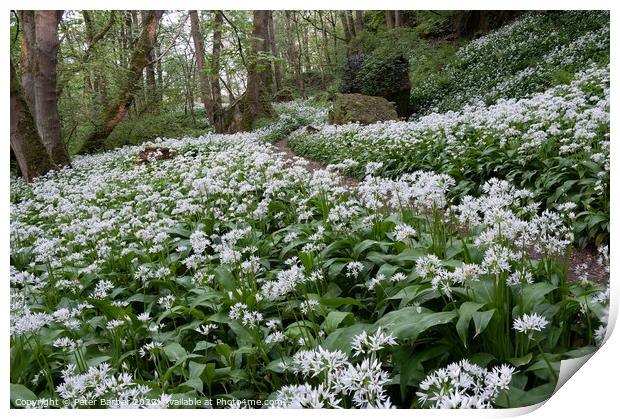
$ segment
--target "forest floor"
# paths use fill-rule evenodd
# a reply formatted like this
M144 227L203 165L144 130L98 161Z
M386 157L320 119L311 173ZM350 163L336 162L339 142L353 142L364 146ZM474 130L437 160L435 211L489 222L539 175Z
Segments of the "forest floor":
M588 274L588 280L598 283L609 283L609 274L602 265L598 263L598 251L591 245L585 248L574 247L570 257L569 280L577 280L580 275L579 270L581 265L586 264L588 268L584 271ZM288 137L285 137L273 145L277 151L283 154L284 160L292 163L301 157L294 153L292 149L288 146ZM308 159L304 157L302 158L308 163L304 166L311 172L326 169L326 166L317 161ZM344 186L353 187L359 184L359 180L348 176L341 176ZM536 257L537 255L533 248L529 250L530 255Z

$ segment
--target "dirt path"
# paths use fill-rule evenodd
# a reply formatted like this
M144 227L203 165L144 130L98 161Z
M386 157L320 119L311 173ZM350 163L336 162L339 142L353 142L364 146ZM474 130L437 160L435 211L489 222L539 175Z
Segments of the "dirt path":
M284 160L293 162L295 159L299 159L301 157L294 153L292 149L288 145L288 136L275 143L274 146L279 152L284 154ZM326 166L321 163L317 161L308 159L304 157L302 158L308 163L304 166L311 172L314 172L318 170L325 170ZM352 177L340 175L343 185L349 187L353 187L358 185L359 181Z
M579 276L578 267L583 264L588 264L587 271L589 280L598 283L609 283L609 275L601 265L597 263L598 255L596 249L592 247L586 247L585 249L577 248L573 248L570 260L569 280L577 280ZM285 161L292 162L299 158L288 145L288 137L285 137L273 145L281 153L283 153ZM302 158L308 163L304 166L311 172L326 169L326 166L312 159ZM357 179L347 176L341 176L343 181L343 185L351 188L356 186L360 183ZM538 256L531 252L532 257Z

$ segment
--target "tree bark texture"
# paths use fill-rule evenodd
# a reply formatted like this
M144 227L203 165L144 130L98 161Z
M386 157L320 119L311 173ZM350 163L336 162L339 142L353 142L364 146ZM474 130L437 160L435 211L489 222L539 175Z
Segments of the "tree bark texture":
M57 56L60 42L58 38L58 26L62 17L63 11L34 11L35 52L36 56L34 78L34 116L41 139L50 156L55 163L60 166L70 165L70 160L62 139L62 133L57 104Z
M240 127L241 131L248 131L252 129L253 123L256 118L266 116L271 116L273 113L269 99L268 80L270 77L270 68L269 61L262 58L260 52L269 52L268 19L269 11L261 10L255 10L253 13L253 29L251 47L251 55L248 67L247 85Z
M189 15L190 13L191 34L193 39L195 49L196 61L196 67L198 74L200 94L205 110L206 111L211 125L213 126L214 122L214 112L211 100L211 85L210 87L208 76L205 70L206 66L204 44L200 28L198 14L196 10L190 10Z
M222 99L220 83L220 76L221 66L220 59L222 47L222 39L223 13L220 11L214 11L214 23L213 42L211 68L211 92L213 107L214 121L213 125L216 131L220 133L224 132L224 119L222 111Z
M10 65L10 145L17 161L22 175L27 182L31 182L35 177L43 175L49 171L57 168L40 139L36 126L35 121L29 108L12 62L11 60Z
M269 36L271 52L273 56L277 59L279 58L276 41L273 16L273 11L269 11ZM274 63L274 79L276 87L276 91L282 90L282 80L280 64L277 60Z

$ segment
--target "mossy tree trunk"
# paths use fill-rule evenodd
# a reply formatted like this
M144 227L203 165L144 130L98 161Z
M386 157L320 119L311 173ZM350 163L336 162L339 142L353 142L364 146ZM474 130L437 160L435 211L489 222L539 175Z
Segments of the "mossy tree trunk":
M114 104L108 108L101 123L86 139L80 152L87 153L103 150L105 146L105 141L115 128L122 120L126 115L140 88L144 68L149 64L149 55L154 45L158 25L164 11L149 11L146 15L142 27L140 36L136 43L130 62L127 76L123 84L118 98Z
M34 11L30 10L18 12L21 25L21 38L20 65L21 81L24 97L30 109L34 112L35 108L35 85L34 81L35 59L35 36Z
M39 136L34 119L26 100L12 61L10 63L10 145L18 164L21 173L23 177L27 182L31 182L35 177L40 176L57 167L49 155Z
M222 99L220 81L220 77L221 65L220 60L222 45L222 38L223 14L221 11L215 11L213 18L213 42L211 68L211 92L213 104L214 122L213 126L218 133L224 132L224 119L222 107ZM231 96L230 101L234 100Z
M261 10L255 10L253 13L253 28L250 59L248 65L248 72L247 85L240 125L240 131L248 131L252 129L255 118L273 116L273 111L269 99L269 81L271 77L271 67L269 61L263 57L261 53L269 52L268 17L269 11Z

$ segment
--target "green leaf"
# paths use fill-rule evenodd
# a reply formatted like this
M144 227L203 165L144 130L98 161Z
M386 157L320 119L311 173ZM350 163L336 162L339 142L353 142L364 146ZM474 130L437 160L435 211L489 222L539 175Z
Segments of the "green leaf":
M475 328L475 333L474 338L481 334L485 330L493 316L495 312L495 308L487 311L473 313L472 317L474 322Z
M473 363L482 367L486 367L489 363L497 359L496 358L496 357L488 353L485 353L481 352L479 353L475 353L468 357L468 360Z
M111 359L111 357L107 355L102 355L104 356L99 356L87 359L87 365L92 367L96 367L102 363L107 361Z
M525 391L515 387L510 386L508 391L501 391L494 404L499 407L508 408L523 407L533 405L544 401L551 397L555 388L555 383L548 383Z
M173 342L163 347L163 351L171 362L177 363L188 357L187 356L187 352L178 342Z
M400 267L389 264L385 264L381 265L377 273L377 277L379 275L384 275L386 279L390 279L395 272L399 269L399 268Z
M190 360L189 365L189 374L190 378L193 378L200 377L206 366L205 364L198 363Z
M189 387L199 392L202 392L203 388L203 384L202 380L198 377L192 377L194 378L190 378L186 381L181 384Z
M415 262L420 257L427 254L426 250L422 248L407 248L399 254L394 257L393 261L397 263L411 262Z
M337 308L343 305L353 305L362 308L367 308L363 304L356 299L349 297L335 297L333 298L321 298L320 301L321 304L327 307Z
M513 366L518 367L529 364L532 359L533 354L531 352L526 355L522 357L518 358L511 358L507 360L507 361L513 365Z
M376 322L375 325L383 327L391 332L398 338L402 340L407 339L413 341L424 331L435 326L451 322L457 317L457 311L455 310L448 312L432 312L420 308L412 307L405 307L405 308L394 311L387 314Z
M210 363L206 364L203 372L201 373L200 378L206 383L210 390L212 384L215 379L217 375L216 370L216 364L214 363Z
M352 256L354 259L358 259L361 254L366 250L379 243L378 241L374 240L367 239L355 245L352 250Z
M485 305L484 304L467 301L462 304L458 309L459 315L458 320L456 324L456 328L457 332L461 339L465 347L467 348L467 340L469 327L472 317L472 315Z
M223 288L224 290L229 291L235 291L236 286L235 286L232 273L227 267L223 266L219 266L215 271L215 277L218 282Z
M282 363L286 364L286 363L290 362L291 358L287 356L285 356L285 357L273 360L265 367L267 370L272 371L278 373L282 373L286 370L283 367Z
M23 385L19 384L15 384L11 383L10 386L10 401L13 406L20 407L24 405L23 401L35 401L38 399L35 393ZM19 399L19 405L15 404Z
M347 319L352 320L353 318L353 313L349 312L331 311L327 316L325 320L325 333L329 334L337 329L339 325Z
M549 293L558 287L554 285L546 282L542 282L524 286L522 289L522 299L523 303L522 312L527 313L531 312L536 306L540 304L545 300L545 296Z

